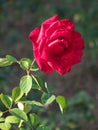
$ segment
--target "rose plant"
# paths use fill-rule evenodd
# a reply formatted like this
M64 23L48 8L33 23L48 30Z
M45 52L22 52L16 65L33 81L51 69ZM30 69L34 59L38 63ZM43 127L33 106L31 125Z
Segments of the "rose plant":
M40 70L39 69L46 73L50 73L51 72L56 71L61 75L62 75L70 71L71 67L75 64L80 62L82 54L82 51L84 47L84 42L79 32L75 31L73 22L70 20L65 19L61 20L59 19L58 15L56 15L42 23L41 28L36 28L31 32L29 36L32 42L33 47L34 57L35 58L32 62L32 60L28 58L23 58L19 60L18 60L14 57L10 55L8 55L4 58L0 58L0 67L3 67L10 66L15 63L19 65L22 70L26 72L26 75L23 75L20 80L19 85L20 86L15 87L12 89L12 93L11 95L7 95L2 93L0 95L0 100L4 106L5 107L4 111L0 110L0 129L3 130L12 130L10 129L19 130L52 130L46 126L43 125L45 124L41 124L41 120L38 114L33 111L32 109L34 106L41 107L45 109L53 102L56 101L59 106L62 113L65 111L66 107L66 98L63 96L59 95L57 96L52 93L47 85L47 83L43 83L43 82L35 73ZM40 100L32 100L28 99L28 96L30 91L35 89L41 93ZM35 65L34 66L35 61L36 61L39 67L38 69Z

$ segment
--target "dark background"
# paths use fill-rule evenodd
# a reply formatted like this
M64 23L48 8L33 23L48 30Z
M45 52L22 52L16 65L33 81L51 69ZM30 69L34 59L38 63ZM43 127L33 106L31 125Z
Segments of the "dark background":
M9 54L14 56L18 59L22 58L23 57L28 57L32 59L33 59L33 55L32 46L30 41L28 37L30 32L36 27L40 27L41 22L56 14L60 14L60 18L65 18L73 20L76 30L80 32L82 35L85 42L85 46L83 58L81 63L76 65L72 68L71 72L61 77L55 72L51 74L47 75L42 73L42 72L39 74L44 80L48 82L49 85L55 88L55 92L57 95L59 94L63 95L69 99L75 97L73 96L79 93L79 92L84 91L92 98L94 106L93 112L94 114L94 118L88 116L88 119L91 119L86 122L82 120L82 126L81 123L81 119L77 116L78 114L74 117L76 121L81 127L78 129L85 130L87 129L92 130L97 130L98 128L98 87L98 44L98 0L47 0L49 1L43 0L7 0L0 0L0 57L5 57L5 55ZM13 68L6 67L8 68L0 69L0 92L10 93L10 91L13 87L18 85L19 81L19 79L23 74L19 67L15 65L11 67ZM50 123L52 128L55 127L54 130L59 130L59 126L58 129L56 128L55 119L54 122ZM66 126L66 130L70 130L71 129L76 130L76 128L68 128ZM78 95L78 96L81 100L84 96ZM84 100L83 99L84 104L88 104L89 103ZM71 127L74 121L70 121ZM55 111L55 104L53 108L53 111ZM63 124L62 130L64 129L64 123L61 124ZM49 116L49 120L51 120L51 116ZM83 119L87 118L85 116L84 115ZM60 122L64 122L64 119L60 119L63 121ZM85 113L81 113L83 114L85 115ZM73 116L75 115L71 115L69 116ZM74 110L73 113L75 112Z

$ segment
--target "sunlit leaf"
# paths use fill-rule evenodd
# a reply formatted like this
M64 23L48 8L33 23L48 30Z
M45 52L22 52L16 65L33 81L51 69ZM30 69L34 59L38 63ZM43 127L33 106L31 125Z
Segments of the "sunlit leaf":
M45 105L50 104L55 100L55 95L51 95L51 96L46 93L43 93L42 97L41 98L42 101Z
M0 116L0 121L1 123L5 121L5 118L1 117Z
M6 106L4 107L10 108L12 105L12 101L11 97L7 96L8 95L1 94L1 99L2 103Z
M27 76L23 76L20 80L20 87L23 92L27 94L30 90L32 86L32 77L29 75L25 75Z
M55 100L55 95L51 95L46 102L45 105L50 104Z
M28 58L22 58L20 61L20 67L25 70L29 69L31 65L32 61Z
M10 113L14 116L15 116L20 119L26 121L28 120L27 117L26 113L23 111L17 108L14 108L10 110Z
M14 57L10 55L6 55L7 60L9 60L11 62L17 62L17 59Z
M4 112L0 111L0 117L4 114L2 113Z
M25 105L24 109L25 113L29 113L32 109L32 105L30 104L25 104Z
M21 101L22 103L34 105L42 107L45 106L43 104L39 102L34 100L32 101L28 101L30 100L26 101Z
M0 67L3 67L10 66L13 62L10 61L6 58L0 58Z
M56 99L56 101L59 105L61 112L63 113L66 107L67 103L67 102L64 96L57 96Z
M11 126L10 123L0 123L0 129L3 130L10 130Z
M20 122L20 119L15 116L7 116L5 120L5 122L6 122L10 123L15 124Z
M12 91L12 98L16 103L20 98L21 100L21 96L22 97L24 93L23 92L20 88L21 87L15 87Z

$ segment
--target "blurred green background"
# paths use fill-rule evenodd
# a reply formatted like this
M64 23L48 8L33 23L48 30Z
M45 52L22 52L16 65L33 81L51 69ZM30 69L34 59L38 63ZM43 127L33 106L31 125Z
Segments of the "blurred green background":
M84 55L80 64L76 65L72 68L71 72L62 77L57 74L58 73L53 73L48 75L41 73L39 74L44 80L48 82L49 86L54 87L54 93L64 95L68 100L68 107L64 115L61 116L57 107L54 103L52 108L51 106L48 113L42 114L43 122L47 124L54 130L84 130L88 129L90 130L94 130L98 129L98 86L98 46L98 0L40 0L0 0L0 57L4 57L8 54L12 55L19 59L23 57L28 57L33 59L33 53L31 43L28 37L29 33L36 27L40 26L41 22L56 14L60 14L60 18L65 18L73 20L75 27L77 31L81 32L85 43ZM16 85L18 85L19 79L23 74L16 64L11 67L13 68L7 67L3 69L0 69L0 92L9 93L12 88ZM94 104L94 108L92 113L93 104ZM47 116L48 118L50 121L47 120ZM34 96L39 96L35 94Z

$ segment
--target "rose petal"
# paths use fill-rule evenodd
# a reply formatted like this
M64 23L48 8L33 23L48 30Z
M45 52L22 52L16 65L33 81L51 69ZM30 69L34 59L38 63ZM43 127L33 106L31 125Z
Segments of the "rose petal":
M39 34L40 33L40 29L39 28L35 28L29 35L29 39L30 37L31 41L36 42Z
M34 55L36 62L37 60L37 63L42 71L46 72L47 73L53 72L54 71L48 64L45 60L41 58L37 49L34 51Z
M79 50L77 51L75 51L74 57L72 61L73 64L76 64L80 62L81 60L81 56L82 58L83 52Z
M46 35L45 34L45 33L47 29L48 29L51 24L52 23L57 21L59 17L60 16L56 15L47 20L42 23L41 28L41 29L37 42L40 42L41 38Z
M45 35L48 36L50 35L58 29L61 24L59 20L56 21L52 23L51 24L47 30L45 31Z
M62 27L63 25L65 29L73 31L74 29L74 25L72 21L71 20L63 19L64 20L60 20L60 21L62 25Z
M57 59L55 60L53 59L49 62L47 63L56 71L61 75L62 75L70 71L71 67L71 62L69 62L66 60Z
M75 47L77 49L83 49L84 47L84 42L82 38L80 33L79 32L75 32L73 33L74 37Z
M52 41L56 39L69 39L67 40L71 39L71 33L65 30L66 31L62 30L64 31L57 31L59 30L55 31L50 37L51 42Z
M48 48L50 53L55 56L60 55L63 53L64 53L65 47L64 42L63 44L63 40L55 39L57 40L55 40L49 44L48 43Z
M52 17L47 20L46 20L42 23L45 25L49 24L52 25L50 24L56 21L59 20L59 16L57 15L56 15Z

